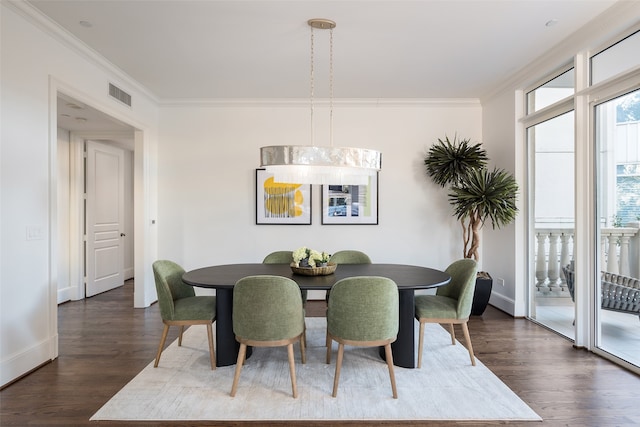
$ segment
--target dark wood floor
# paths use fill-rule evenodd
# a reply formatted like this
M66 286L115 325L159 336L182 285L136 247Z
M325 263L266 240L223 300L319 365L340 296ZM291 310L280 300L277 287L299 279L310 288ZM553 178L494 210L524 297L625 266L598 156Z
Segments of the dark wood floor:
M169 423L147 422L90 422L89 418L106 402L153 359L162 329L157 305L144 309L133 309L133 284L130 280L122 287L83 301L69 302L59 306L59 358L0 391L0 426L104 426L144 426L263 425L272 426L286 424L292 426L301 423L229 423L191 422ZM529 426L615 426L640 425L640 377L584 350L575 350L570 342L524 319L514 319L490 306L482 317L473 317L469 325L476 356L543 418L544 422L492 423ZM304 426L382 426L486 425L491 423L415 422L402 423L334 422L305 422ZM311 316L324 315L324 301L310 301L306 313ZM171 329L168 343L177 338L177 328Z

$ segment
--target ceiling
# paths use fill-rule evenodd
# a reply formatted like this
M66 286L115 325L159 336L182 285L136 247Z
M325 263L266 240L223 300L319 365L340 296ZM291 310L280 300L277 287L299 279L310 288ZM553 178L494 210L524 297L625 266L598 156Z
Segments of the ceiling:
M30 0L29 3L137 81L160 101L171 100L308 98L310 91L310 31L307 20L311 18L328 18L338 23L334 33L334 97L342 98L481 98L495 90L512 75L614 4L616 0L445 0L388 0L384 1L350 0L297 1L249 0L219 1L161 0L131 1L73 0ZM328 97L329 31L315 29L315 97Z
M58 127L77 132L94 132L98 131L125 132L132 132L132 127L112 117L102 113L87 105L75 99L63 94L59 94L57 100Z

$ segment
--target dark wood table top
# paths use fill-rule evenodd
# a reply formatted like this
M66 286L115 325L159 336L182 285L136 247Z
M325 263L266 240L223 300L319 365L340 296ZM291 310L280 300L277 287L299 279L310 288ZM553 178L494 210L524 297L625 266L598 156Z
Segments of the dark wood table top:
M232 264L206 267L193 270L184 274L183 279L186 283L197 287L221 289L233 288L238 280L244 277L254 275L275 275L289 278L297 282L301 289L314 290L328 290L340 279L357 276L382 276L394 280L400 290L407 289L426 289L440 286L448 283L451 279L449 275L440 270L418 266L398 264L346 264L338 265L334 273L326 276L309 276L294 274L289 265L283 264L271 264L254 263L250 264Z

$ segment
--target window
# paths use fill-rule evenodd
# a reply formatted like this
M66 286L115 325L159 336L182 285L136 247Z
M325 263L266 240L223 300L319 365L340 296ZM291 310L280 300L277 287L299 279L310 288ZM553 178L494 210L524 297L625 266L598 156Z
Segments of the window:
M574 94L575 90L575 84L574 69L572 68L542 85L527 93L526 97L527 101L527 114L531 114L555 103L556 102Z
M638 31L595 55L591 59L591 84L593 85L601 82L615 75L638 66L639 65L640 39L640 31Z

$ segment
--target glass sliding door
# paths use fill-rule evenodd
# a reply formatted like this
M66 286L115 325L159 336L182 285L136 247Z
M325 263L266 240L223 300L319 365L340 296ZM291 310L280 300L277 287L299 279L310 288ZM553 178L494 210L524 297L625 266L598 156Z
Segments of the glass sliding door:
M640 55L640 22L598 47L577 52L572 61L523 90L523 114L519 119L524 131L526 160L526 183L523 187L526 218L527 317L571 339L576 347L588 349L640 374Z
M531 251L529 259L530 269L534 276L530 280L530 318L574 340L574 305L563 269L573 265L574 210L574 111L569 111L526 129L529 158L530 229Z
M595 109L595 138L597 153L596 182L599 225L599 261L600 281L596 285L594 299L596 315L595 344L599 350L640 368L640 175L640 90L635 90L625 95L597 105Z

